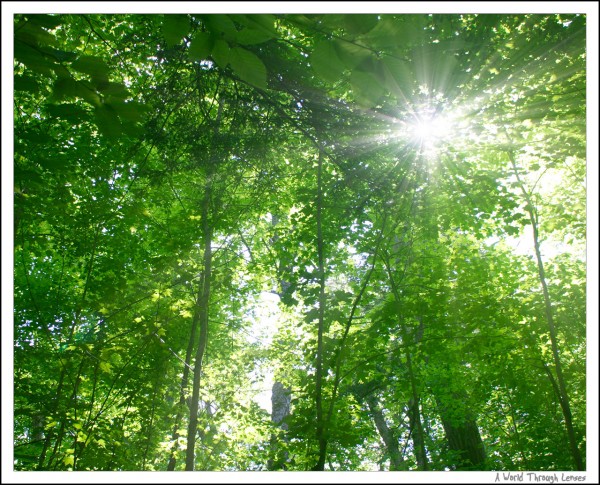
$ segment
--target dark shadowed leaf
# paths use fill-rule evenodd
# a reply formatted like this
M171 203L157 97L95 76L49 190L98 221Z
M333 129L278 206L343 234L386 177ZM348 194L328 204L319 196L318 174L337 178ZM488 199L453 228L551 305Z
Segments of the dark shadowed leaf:
M119 118L116 112L112 106L105 104L98 105L95 110L95 118L99 131L107 138L114 141L120 137L122 130Z
M50 104L46 106L46 108L49 114L54 117L63 119L74 124L78 124L88 119L89 118L88 111L81 107L80 105L71 103L64 103L62 104Z
M25 65L33 71L46 75L50 75L53 71L54 63L40 52L37 48L32 47L23 42L15 41L14 52L15 59Z
M124 99L128 97L129 93L127 89L123 84L114 82L109 82L107 83L103 83L97 86L98 91L104 95L108 95L119 98Z
M249 28L246 28L237 33L236 38L237 42L242 45L250 45L259 44L271 39L274 38L274 35L268 31Z
M124 102L120 102L115 100L110 103L118 115L122 120L126 120L132 122L140 122L144 120L148 113L148 107L145 105L138 102L132 101L126 103Z
M190 59L198 61L207 59L212 51L214 43L214 38L208 33L204 32L200 32L195 34L190 46L188 50L188 56Z
M15 91L19 91L30 92L34 93L38 91L40 87L39 83L36 80L33 76L25 75L18 75L20 76L15 76L14 81L14 87Z
M77 71L94 76L105 76L109 72L109 68L103 59L95 56L89 56L85 55L80 57L72 63L71 67Z
M171 46L180 44L183 37L188 35L189 29L189 19L187 15L173 14L164 15L164 18L161 31L167 42Z

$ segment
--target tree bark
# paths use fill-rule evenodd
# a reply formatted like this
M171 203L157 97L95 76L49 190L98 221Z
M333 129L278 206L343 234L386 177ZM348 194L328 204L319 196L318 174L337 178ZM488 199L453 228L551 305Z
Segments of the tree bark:
M458 412L451 410L458 402L460 406L464 406L466 396L462 393L452 393L451 402L444 402L436 395L436 400L448 444L450 450L456 454L456 458L452 464L456 470L484 470L486 458L485 450L476 421L467 410L462 409Z
M387 449L390 460L390 471L398 471L406 469L403 457L398 445L398 440L393 431L388 426L382 411L379 407L376 396L371 394L366 397L366 402L373 418L377 429Z
M290 408L291 400L290 389L286 388L279 382L275 382L272 389L272 395L271 400L272 404L271 421L280 428L284 432L288 430L288 425L284 421L286 417L290 415ZM288 455L287 451L281 449L280 440L274 433L271 437L270 445L271 457L268 461L267 466L268 470L287 470L286 463L288 460Z

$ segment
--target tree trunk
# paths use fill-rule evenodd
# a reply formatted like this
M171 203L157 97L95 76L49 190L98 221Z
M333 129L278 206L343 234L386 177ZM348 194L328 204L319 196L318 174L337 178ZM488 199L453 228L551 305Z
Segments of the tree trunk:
M372 393L366 397L366 402L376 425L376 427L387 449L390 460L390 471L397 471L406 469L403 457L398 445L398 440L392 429L389 428L381 410L378 405L377 398Z
M208 173L202 209L203 233L204 244L203 271L201 279L202 294L197 308L199 327L199 336L194 361L193 386L190 408L190 419L188 424L186 458L186 471L193 471L195 460L195 445L197 429L199 402L199 391L203 356L207 344L210 292L212 272L212 228L209 220L212 183L212 176Z
M448 444L450 450L456 454L456 458L452 464L456 470L484 470L486 458L485 449L475 420L468 411L462 410L458 413L452 410L458 402L460 406L464 406L465 400L465 396L460 393L452 393L452 402L444 402L436 396L436 399Z
M413 443L418 469L424 471L429 469L428 464L423 427L421 419L420 406L420 400L415 381L410 353L407 350L407 369L409 374L412 396L409 402L409 419L412 432Z
M537 212L534 207L533 202L522 181L517 167L514 155L511 151L508 151L509 158L520 189L527 204L525 209L528 214L532 227L534 247L537 262L538 272L538 276L542 287L545 307L545 314L550 336L552 351L559 391L558 398L563 414L572 457L576 470L585 470L582 457L578 446L572 420L572 414L568 395L561 365L553 316L552 305L548 289L543 262L540 249Z
M185 396L185 390L188 384L191 360L200 316L199 310L202 293L202 287L200 284L197 296L195 310L193 318L190 336L187 347L182 379L181 378L178 406L172 434L173 443L169 460L167 467L167 471L174 471L176 464L176 455L177 443L180 436L178 432L183 416L183 410L186 401Z
M319 471L323 471L326 459L327 440L325 436L325 423L323 411L322 395L323 391L323 354L324 348L323 344L324 322L325 290L325 279L323 247L322 220L322 200L323 196L322 183L322 152L319 150L317 181L317 239L319 294L317 353L316 362L316 415L317 413L316 434L319 448L318 461L312 470Z
M284 432L288 430L288 425L284 421L286 417L290 415L290 408L291 400L290 389L286 388L279 382L275 382L272 389L272 395L271 400L272 404L271 421L279 427ZM268 461L267 466L268 470L286 470L286 463L288 460L288 452L281 449L280 440L274 433L271 437L270 445L271 457Z

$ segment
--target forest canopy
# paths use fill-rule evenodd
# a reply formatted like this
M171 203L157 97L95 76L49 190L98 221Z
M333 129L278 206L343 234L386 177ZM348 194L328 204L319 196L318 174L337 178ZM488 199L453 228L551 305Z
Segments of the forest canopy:
M13 81L14 156L13 463L14 471L308 471L418 471L587 470L586 459L586 197L586 14L80 14L14 14Z

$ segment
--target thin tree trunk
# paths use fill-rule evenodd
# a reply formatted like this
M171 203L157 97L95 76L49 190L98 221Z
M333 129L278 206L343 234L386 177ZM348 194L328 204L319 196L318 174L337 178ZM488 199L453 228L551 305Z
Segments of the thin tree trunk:
M153 393L151 410L149 422L146 433L146 444L142 458L142 470L145 470L151 443L154 426L155 417L156 413L157 401L159 398L160 378L163 370L162 368L157 370L155 383L153 389Z
M553 316L552 306L547 284L543 262L540 249L537 213L534 208L533 202L521 179L514 155L511 151L507 151L519 187L526 202L525 210L527 211L532 227L534 247L537 262L538 272L538 276L542 287L545 307L545 314L550 336L552 351L559 391L559 401L563 414L572 457L576 470L583 470L585 469L580 451L578 447L572 420L572 414L568 395L561 365Z
M173 428L172 437L173 443L169 460L167 467L167 471L174 471L176 464L176 455L177 443L180 436L178 432L183 416L183 410L186 401L185 396L185 391L187 387L189 378L189 373L191 366L191 360L195 342L197 329L199 323L200 315L199 311L202 292L202 285L199 285L196 302L189 342L187 347L184 367L180 387L178 407Z
M187 434L186 464L185 471L193 471L195 462L195 446L198 418L200 381L202 370L202 361L207 343L210 291L212 272L212 228L209 220L212 183L212 177L210 173L207 177L202 211L204 250L203 263L203 271L201 280L202 294L197 308L199 323L199 336L194 361L193 386L190 408L190 416Z
M317 416L316 431L316 435L319 447L318 461L312 470L319 471L323 471L325 466L327 445L327 440L325 436L325 426L322 397L323 391L323 352L324 348L323 344L324 324L325 290L325 279L323 247L322 220L323 191L322 188L322 168L323 162L322 152L320 149L318 159L317 186L317 240L319 295L317 351L316 364L316 412Z
M413 441L418 469L423 471L428 470L428 466L423 427L421 419L419 394L417 388L412 366L412 362L410 353L407 349L406 355L407 359L407 370L408 370L412 396L409 402L409 418L412 431Z
M428 464L421 415L419 408L419 395L412 365L412 361L409 349L406 349L406 357L407 367L411 389L411 398L409 404L409 417L416 459L419 470L428 470ZM398 317L400 317L400 306L402 300L398 286L393 276L389 260L385 257L384 262L393 296L398 308ZM423 331L423 324L422 317L419 318L420 324L416 333L412 338L415 345L421 340ZM398 326L402 329L402 336L403 342L409 342L409 337L406 330L399 320Z

